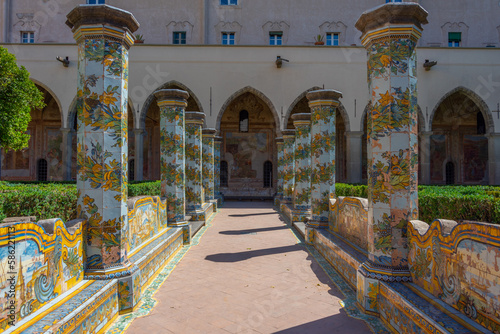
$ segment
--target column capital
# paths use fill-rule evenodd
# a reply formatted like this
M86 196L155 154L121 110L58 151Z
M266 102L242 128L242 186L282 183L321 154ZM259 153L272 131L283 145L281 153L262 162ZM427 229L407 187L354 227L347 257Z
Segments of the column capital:
M142 135L144 133L144 129L133 129L134 135Z
M128 47L134 44L134 39L132 35L140 26L138 22L130 12L108 5L84 5L83 4L75 7L71 12L67 14L67 19L66 23L72 30L75 39L78 43L84 38L90 36L98 37L102 36L113 39L116 39L122 42Z
M71 128L60 128L61 133L66 134L70 133L73 129Z
M361 137L363 136L364 132L362 131L350 131L346 132L346 137L350 138Z
M284 140L282 137L279 137L275 138L275 141L277 145L279 145L283 144Z
M189 98L189 94L187 91L175 89L164 89L153 92L157 100L158 107L165 106L176 106L187 107L187 99Z
M205 114L201 112L187 111L186 110L185 117L185 121L186 123L203 125L205 118Z
M291 138L295 138L295 129L284 129L286 130L282 130L283 139L286 140L284 139Z
M420 38L422 31L422 25L428 23L427 18L428 12L417 3L388 3L376 7L363 13L356 23L356 28L362 32L361 42L366 47L376 40L388 38L411 38L416 42Z
M299 125L310 125L311 121L311 114L309 113L300 113L298 114L294 114L291 116L293 121L294 126L296 127Z
M309 107L311 108L317 106L336 106L339 104L339 100L342 96L342 93L338 91L329 89L320 90L312 91L308 92L306 96L309 101Z
M203 130L202 128L202 133L203 137L214 138L217 132L217 130L212 128L204 128Z
M214 138L215 142L222 143L223 139L223 137L219 136L215 136Z

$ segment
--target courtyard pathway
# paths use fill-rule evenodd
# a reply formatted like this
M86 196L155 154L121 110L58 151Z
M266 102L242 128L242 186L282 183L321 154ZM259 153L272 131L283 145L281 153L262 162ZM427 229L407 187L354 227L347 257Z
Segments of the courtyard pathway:
M135 319L127 330L126 334L184 333L285 333L372 333L363 321L349 317L342 308L341 301L344 297L317 262L281 220L270 202L226 202L197 245L193 245L154 296L158 302L149 315Z

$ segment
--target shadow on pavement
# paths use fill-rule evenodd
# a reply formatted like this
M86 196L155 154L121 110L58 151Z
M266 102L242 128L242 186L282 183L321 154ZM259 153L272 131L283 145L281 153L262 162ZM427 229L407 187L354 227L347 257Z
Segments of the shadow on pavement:
M280 226L278 227L260 228L254 229L238 230L220 231L219 234L230 235L240 235L251 234L261 232L265 232L278 230L282 230L289 229L285 226Z
M244 214L233 214L227 216L229 217L245 217L252 216L269 215L277 215L277 212L265 212L267 213L262 213Z
M254 257L275 254L297 251L304 251L303 247L299 245L292 245L290 246L286 246L266 249L245 251L246 252L230 253L220 253L206 256L205 259L206 260L214 262L225 262L229 263L243 261L247 260Z
M303 324L283 330L272 332L275 334L295 334L312 333L316 334L346 333L352 334L359 333L372 333L362 321L358 321L358 323L353 323L353 319L348 317L343 310L340 312L344 314L338 314Z

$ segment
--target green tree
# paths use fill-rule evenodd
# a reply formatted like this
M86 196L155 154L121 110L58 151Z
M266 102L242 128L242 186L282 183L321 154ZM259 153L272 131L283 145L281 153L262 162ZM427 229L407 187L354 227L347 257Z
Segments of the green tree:
M0 148L18 150L28 147L29 135L25 133L31 118L30 111L35 108L44 108L44 96L29 78L30 74L23 66L19 67L16 62L15 56L9 53L7 49L0 46Z

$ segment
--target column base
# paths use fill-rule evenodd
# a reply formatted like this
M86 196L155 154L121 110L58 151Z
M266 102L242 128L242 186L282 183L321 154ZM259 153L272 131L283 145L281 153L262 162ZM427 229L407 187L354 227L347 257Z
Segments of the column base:
M314 217L314 216L308 221L308 225L314 228L328 228L329 226L329 222L327 218L321 217Z
M140 269L134 264L130 262L125 263L113 267L105 268L85 268L84 280L102 280L117 279L123 277L130 276ZM86 264L89 265L89 263Z
M307 222L305 229L305 240L306 244L310 245L314 245L315 233L316 228L309 226L309 225Z
M307 222L309 219L311 215L311 213L310 209L307 209L297 208L292 211L292 223L295 222Z
M217 212L218 210L218 200L214 198L215 199L210 200L209 203L212 204L213 210L213 212Z
M200 221L207 222L211 215L215 210L213 204L214 203L204 203L201 208L202 209L188 210L186 211L186 215L192 216L191 217L190 221Z

